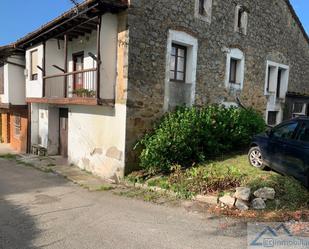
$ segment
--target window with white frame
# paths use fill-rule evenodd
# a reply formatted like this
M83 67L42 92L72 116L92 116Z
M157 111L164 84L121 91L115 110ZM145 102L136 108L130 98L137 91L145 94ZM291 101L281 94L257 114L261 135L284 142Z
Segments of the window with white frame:
M245 59L244 55L242 51L238 49L230 49L228 53L227 52L226 72L226 78L225 83L226 87L231 88L238 90L240 90L243 88L244 78L244 71Z
M200 19L201 19L210 23L211 22L212 6L212 0L195 0L195 16Z
M237 5L235 9L235 32L238 32L245 35L247 34L248 18L248 13L247 9L243 6L241 5Z
M265 95L272 95L276 96L277 99L285 99L288 87L289 75L289 66L270 61L267 61L265 89Z
M181 31L170 30L168 34L168 38L166 58L166 70L165 85L164 108L165 111L173 109L174 107L183 105L190 106L194 103L195 93L196 76L197 58L198 42L196 38L190 35L185 32Z

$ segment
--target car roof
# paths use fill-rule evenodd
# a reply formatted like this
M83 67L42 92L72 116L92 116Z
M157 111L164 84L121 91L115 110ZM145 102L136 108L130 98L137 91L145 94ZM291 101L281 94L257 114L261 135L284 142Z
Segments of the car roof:
M298 120L305 121L309 121L309 117L307 116L301 116L291 119L294 120Z

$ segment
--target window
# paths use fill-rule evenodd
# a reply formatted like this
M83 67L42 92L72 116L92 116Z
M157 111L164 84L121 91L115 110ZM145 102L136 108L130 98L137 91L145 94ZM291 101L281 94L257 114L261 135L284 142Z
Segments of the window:
M309 122L304 122L301 127L299 133L297 137L297 139L303 142L309 143Z
M286 139L292 139L296 130L298 123L297 122L293 122L293 123L284 124L284 125L278 127L273 130L273 136L277 138Z
M248 13L245 7L243 6L238 5L236 6L235 17L235 31L240 33L245 34L247 33Z
M199 9L199 14L201 15L205 15L205 7L204 9L205 0L199 0L199 7L198 5Z
M304 113L305 115L305 111L306 107L304 103L302 102L295 102L293 106L293 113Z
M289 72L289 66L270 61L267 61L266 75L265 86L265 95L274 95L275 99L285 99L286 93L288 88Z
M236 59L232 58L231 57L230 66L230 83L236 84L240 84L239 79L238 77L237 79L237 70L239 67L239 65L240 61Z
M268 125L272 126L277 124L277 118L278 112L276 111L269 111L268 114L268 119L267 121Z
M227 54L226 71L225 84L227 88L236 90L240 90L243 88L244 78L244 74L245 60L244 55L242 51L234 48L235 49L230 49ZM233 92L232 90L231 93Z
M21 128L21 119L20 115L17 115L17 113L14 117L14 136L18 138L20 136Z
M196 17L205 21L210 22L211 22L212 4L212 0L194 0L196 1L195 14Z
M172 44L172 49L170 67L170 80L175 81L181 82L185 82L186 76L186 65L187 49L186 47L175 44Z
M166 51L165 79L164 98L164 105L163 107L164 111L173 110L177 106L191 106L194 104L195 96L196 74L197 67L198 39L183 31L169 30L168 35Z
M38 78L38 50L34 50L30 52L31 68L30 76L30 80L37 80Z

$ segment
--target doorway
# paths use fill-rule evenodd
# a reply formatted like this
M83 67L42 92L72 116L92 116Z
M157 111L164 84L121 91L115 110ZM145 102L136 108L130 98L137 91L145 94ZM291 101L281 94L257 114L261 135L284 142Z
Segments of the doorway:
M64 108L60 108L59 111L59 136L60 134L59 143L60 143L59 145L60 155L64 157L68 157L68 109Z
M73 70L74 72L78 71L82 71L84 68L84 52L81 52L73 54ZM73 86L74 90L80 89L83 88L83 73L78 73L73 75Z

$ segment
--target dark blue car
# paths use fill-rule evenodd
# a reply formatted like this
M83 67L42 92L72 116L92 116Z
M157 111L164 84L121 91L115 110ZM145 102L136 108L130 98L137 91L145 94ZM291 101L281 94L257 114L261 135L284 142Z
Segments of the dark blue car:
M287 175L292 176L304 184L309 189L309 117L300 117L284 122L265 133L255 136L252 142L250 151L249 152L249 161L252 166L262 169L268 167L280 173Z

